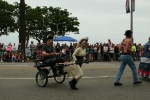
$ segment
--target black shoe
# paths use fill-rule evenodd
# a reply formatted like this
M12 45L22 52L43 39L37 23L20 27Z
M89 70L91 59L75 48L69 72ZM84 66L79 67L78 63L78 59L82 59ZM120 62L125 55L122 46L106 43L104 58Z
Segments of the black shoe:
M117 86L122 86L122 83L116 83L115 81L114 85Z
M137 82L132 83L134 84L141 84L143 82L141 81L137 81Z

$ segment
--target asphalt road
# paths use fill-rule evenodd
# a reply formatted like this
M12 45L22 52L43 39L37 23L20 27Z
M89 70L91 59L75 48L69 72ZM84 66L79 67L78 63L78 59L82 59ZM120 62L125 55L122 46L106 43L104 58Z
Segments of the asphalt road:
M60 84L56 83L54 79L50 78L46 87L40 87L36 84L35 80L35 76L38 71L36 68L33 68L33 63L0 63L0 100L113 100L111 99L118 100L149 100L150 96L150 79L144 79L141 77L138 78L144 82L140 85L133 85L132 74L132 73L129 67L127 66L121 79L123 86L115 86L113 85L116 74L119 67L119 62L93 62L88 64L83 64L84 76L79 82L76 86L80 89L78 90L71 90L69 86L68 81L70 79L66 79L64 83ZM139 62L136 62L137 67L138 69L138 66Z

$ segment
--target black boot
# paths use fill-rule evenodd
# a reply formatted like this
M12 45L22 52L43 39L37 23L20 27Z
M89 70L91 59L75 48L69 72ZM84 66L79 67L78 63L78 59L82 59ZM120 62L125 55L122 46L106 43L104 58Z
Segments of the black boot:
M76 88L75 84L76 86L77 82L75 78L72 79L74 80L69 81L69 82L71 89L76 90L78 90L78 88Z

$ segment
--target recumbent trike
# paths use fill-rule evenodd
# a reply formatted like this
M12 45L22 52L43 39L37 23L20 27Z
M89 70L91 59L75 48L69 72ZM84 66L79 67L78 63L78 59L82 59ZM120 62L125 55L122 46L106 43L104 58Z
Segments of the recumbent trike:
M56 70L56 74L57 72L58 76L53 75L49 75L51 70L51 67L47 64L43 64L43 61L39 59L35 59L34 64L36 65L34 65L37 69L38 71L36 75L36 83L39 85L37 86L44 87L46 86L48 82L48 78L54 78L54 80L58 83L62 83L64 82L66 78L66 74L68 74L67 70L65 73L64 69L65 67L69 67L71 65L77 64L86 63L86 64L90 62L77 62L68 64L66 63L55 63L55 66L54 66ZM61 71L59 70L63 71L63 74L59 72Z
M64 69L66 66L70 66L70 64L59 63L55 63L55 66L54 66L56 70L56 74L57 72L58 76L53 75L49 75L51 70L51 68L48 64L44 64L42 60L40 59L35 59L34 64L34 65L37 69L38 71L36 75L36 83L39 85L37 86L44 87L46 86L48 82L48 78L54 78L54 80L58 83L63 83L65 80L67 72L64 72ZM61 71L62 69L63 73L60 73L60 69Z
M62 83L64 82L66 78L66 74L68 74L68 70L66 71L64 71L65 66L66 67L69 67L71 65L77 64L81 64L82 62L69 63L69 64L62 62L64 63L55 63L55 67L54 65L57 74L59 75L57 76L53 75L55 74L51 75L50 74L51 68L48 64L44 64L43 61L44 60L36 59L35 58L34 65L37 69L38 71L36 75L36 83L39 85L37 86L44 87L46 86L48 82L48 78L54 78L54 80L58 83ZM63 73L59 73L61 72L63 71ZM68 68L70 69L72 67ZM87 63L86 61L85 63Z

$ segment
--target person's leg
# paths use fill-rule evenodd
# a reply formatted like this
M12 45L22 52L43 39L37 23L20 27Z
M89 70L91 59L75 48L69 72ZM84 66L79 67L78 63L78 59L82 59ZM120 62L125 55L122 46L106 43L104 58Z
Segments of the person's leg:
M139 82L140 82L142 81L138 81L137 75L137 71L136 66L135 64L132 56L128 55L127 63L131 69L132 70L133 80L134 83Z
M56 69L54 67L54 61L52 60L48 60L48 64L49 64L51 68L53 73L54 73L55 76L56 73Z
M126 64L125 59L126 59L124 55L123 55L119 58L121 59L120 66L120 67L116 76L115 83L119 83L120 81L120 79L126 66Z
M72 75L75 77L70 81L69 82L71 89L77 90L79 88L76 88L76 85L78 81L82 78L83 74L82 68L78 65L74 65L72 69Z
M83 72L81 67L77 65L75 69L74 67L74 72L76 73L75 80L76 78L77 82L83 77Z

